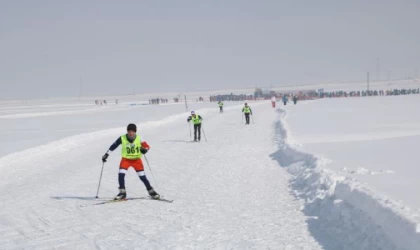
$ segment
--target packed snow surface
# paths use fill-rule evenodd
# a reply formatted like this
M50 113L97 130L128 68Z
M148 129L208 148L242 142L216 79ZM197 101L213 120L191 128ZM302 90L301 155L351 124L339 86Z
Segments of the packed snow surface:
M142 122L162 119L168 116L185 112L185 104L161 105L142 105L143 103L134 101L121 103L117 105L111 103L107 105L97 106L91 102L61 103L59 101L51 101L46 104L21 104L12 106L10 105L0 105L0 135L2 139L0 142L0 157L10 153L19 151L78 134L92 132L122 126L131 122ZM204 103L200 104L196 103L190 103L188 107L192 110L199 108L206 108L214 107L214 104Z
M225 103L225 114L219 114L217 104L195 104L191 108L204 117L202 141L198 143L191 142L189 125L186 121L188 114L182 104L153 106L123 104L100 107L84 104L56 104L48 107L14 104L9 104L0 109L0 131L3 139L0 150L0 249L420 249L418 216L412 203L383 189L376 178L392 178L410 182L410 174L400 173L415 165L401 166L412 160L399 161L399 166L371 166L367 149L374 155L382 151L388 158L382 162L398 162L393 156L401 157L401 151L410 152L408 146L417 145L415 140L405 143L399 140L391 153L388 140L407 139L418 135L414 98L403 99L393 98L339 99L301 102L296 106L289 106L273 109L269 102L250 102L254 113L252 125L245 126L239 103ZM146 173L153 186L166 198L175 202L169 203L144 199L101 205L93 205L117 195L117 176L120 157L119 149L113 152L105 165L99 199L95 198L101 167L101 157L116 138L125 132L125 126L134 120L138 125L138 132L152 147L147 155L152 172L146 166ZM146 190L134 171L130 170L126 178L128 197L146 197ZM384 141L362 151L351 143ZM384 105L389 109L369 120L370 114ZM411 201L415 200L416 185L411 187ZM367 131L363 129L362 122L369 127ZM397 118L388 120L390 113Z
M303 203L292 194L288 186L290 177L270 156L275 149L273 124L276 118L272 110L261 104L254 104L255 124L246 127L241 120L241 106L226 107L224 115L218 114L217 106L212 109L198 109L197 113L204 117L203 128L208 141L199 143L190 143L186 112L154 121L138 123L140 134L146 138L152 149L147 156L158 185L154 181L150 171L146 170L149 178L157 190L167 198L175 200L172 204L148 200L138 200L96 206L90 205L99 202L94 199L101 167L101 157L116 138L124 133L126 120L132 120L136 116L125 117L121 115L121 127L68 137L40 146L10 154L0 159L0 207L0 249L117 249L245 249L249 248L294 249L321 249L321 246L311 234L307 225L307 217L300 209ZM117 149L105 165L99 200L111 199L117 193L117 176L120 157ZM128 197L145 197L147 192L133 170L126 177ZM146 116L140 110L132 110ZM92 117L92 123L98 122Z

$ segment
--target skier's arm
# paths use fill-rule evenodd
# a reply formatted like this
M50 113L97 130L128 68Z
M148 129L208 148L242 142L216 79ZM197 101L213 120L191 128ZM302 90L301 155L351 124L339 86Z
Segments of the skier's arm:
M250 107L250 114L253 115L252 109Z
M104 164L106 162L109 155L110 151L114 151L122 142L121 137L119 137L110 147L108 151L103 155L102 160Z
M204 120L203 119L199 114L198 116L200 121Z
M141 148L140 150L142 154L146 154L150 149L150 147L146 141L143 141L141 144Z
M243 107L242 112L244 112L245 108L244 109Z
M187 122L190 122L192 118L190 115L187 119Z
M141 143L141 147L149 150L150 148L150 147L146 141L144 141Z
M122 144L122 141L120 136L110 147L107 153L109 153L109 151L114 151L117 147L118 149L118 146Z

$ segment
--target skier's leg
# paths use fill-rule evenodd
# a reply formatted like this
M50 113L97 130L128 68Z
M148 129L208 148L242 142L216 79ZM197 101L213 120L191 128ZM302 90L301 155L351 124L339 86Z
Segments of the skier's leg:
M198 125L196 124L194 124L194 141L197 141L197 135Z
M138 175L140 179L144 184L147 190L151 190L152 188L152 187L145 174L144 169L143 163L141 159L139 159L134 161L133 166Z
M144 184L146 188L148 191L154 188L150 185L150 183L147 178L144 171L138 171L137 173L140 179Z
M125 176L127 172L128 169L131 165L130 161L124 158L122 158L120 162L120 167L118 176L119 188L120 190L123 189L125 190Z
M144 184L150 196L155 199L159 199L160 197L160 195L154 190L146 176L144 169L143 163L141 159L137 160L136 160L135 164L133 164L136 171L140 179Z
M120 168L120 171L118 173L118 179L119 189L125 189L125 175L127 172L127 170L122 168Z
M198 126L198 141L202 140L201 139L201 124L198 124L197 128Z
M125 176L127 172L127 170L125 166L126 164L124 161L124 159L121 160L120 168L118 176L119 188L119 192L115 198L113 199L118 200L125 199L126 197L125 180Z
M127 172L127 170L122 168L120 168L118 176L119 188L120 189L124 189L125 191L125 176Z

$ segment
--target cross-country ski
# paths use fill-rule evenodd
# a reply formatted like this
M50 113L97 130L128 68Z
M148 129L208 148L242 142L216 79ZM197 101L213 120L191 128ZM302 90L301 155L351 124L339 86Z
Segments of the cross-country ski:
M164 202L171 203L173 202L173 200L169 200L162 197L161 197L158 199L156 199L152 197L140 197L138 198L130 198L114 199L103 201L91 204L83 204L79 206L83 207L87 207L91 205L95 206L100 205L110 204L115 203L127 201L138 200L151 200Z

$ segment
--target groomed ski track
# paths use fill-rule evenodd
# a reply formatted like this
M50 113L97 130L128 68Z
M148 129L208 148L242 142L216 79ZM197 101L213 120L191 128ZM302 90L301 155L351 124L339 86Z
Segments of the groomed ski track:
M100 158L114 140L125 131L125 127L117 128L74 136L0 158L0 249L396 249L395 244L379 225L359 209L339 200L305 203L303 199L329 197L319 195L319 187L311 184L323 177L308 172L308 177L315 181L305 181L304 170L312 159L310 155L302 154L287 146L284 140L286 134L281 114L270 107L269 103L250 104L254 112L255 125L245 126L241 120L241 107L226 108L224 115L218 114L217 109L197 111L206 119L202 125L209 142L194 143L190 143L186 112L158 121L139 124L139 133L152 145L148 156L158 187L150 172L146 169L150 182L167 198L175 201L171 204L146 200L137 200L100 206L84 206L98 202L94 198L101 166ZM105 166L100 195L101 200L112 198L117 192L117 175L120 156L116 149ZM130 170L126 178L128 197L146 197L146 190L134 172ZM333 214L330 218L322 209L328 207ZM328 181L319 184L326 186Z

